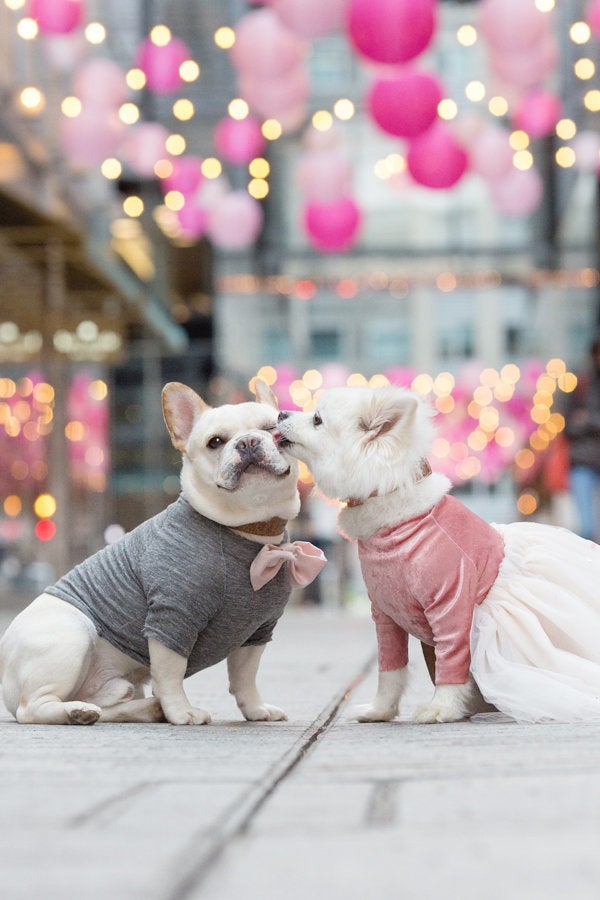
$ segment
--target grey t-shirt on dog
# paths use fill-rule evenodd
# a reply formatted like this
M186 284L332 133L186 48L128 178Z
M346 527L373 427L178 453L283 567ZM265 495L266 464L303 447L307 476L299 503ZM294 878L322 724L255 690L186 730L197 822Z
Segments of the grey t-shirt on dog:
M249 568L262 546L201 515L181 496L160 513L140 525L117 542L104 548L75 567L45 591L74 605L92 620L99 634L117 648L140 663L149 665L147 638L151 637L188 659L187 677L222 660L239 646L267 643L289 597L292 582L284 565L272 580L255 592L250 584Z

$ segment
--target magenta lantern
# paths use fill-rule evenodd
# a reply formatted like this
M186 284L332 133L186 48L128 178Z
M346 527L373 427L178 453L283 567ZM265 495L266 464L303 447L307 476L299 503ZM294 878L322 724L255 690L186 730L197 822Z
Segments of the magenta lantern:
M159 94L169 94L178 89L183 83L179 71L183 62L192 58L190 51L186 44L177 37L172 36L168 43L160 46L156 44L149 38L145 39L139 47L136 57L136 65L145 73L148 89Z
M418 56L428 47L434 35L436 24L436 0L350 0L347 15L347 28L350 41L359 52L369 59L388 64L396 64L406 62Z
M295 173L296 181L305 198L309 200L328 202L335 201L348 194L351 185L352 175L352 168L350 162L339 150L334 149L326 150L310 150L306 152L299 158Z
M552 19L549 14L538 10L534 0L481 0L478 12L478 22L481 33L491 48L512 52L529 47L544 38L550 31Z
M262 227L264 215L261 205L245 191L239 190L226 194L209 209L206 233L212 242L218 247L224 250L241 250L250 246L257 238Z
M600 38L600 0L589 0L585 9L585 19L590 27L595 38Z
M520 170L512 167L502 179L490 183L490 188L493 204L498 211L509 217L516 218L522 218L532 213L540 203L543 193L543 181L538 171L533 167L526 170Z
M164 193L171 191L178 191L184 195L188 196L196 191L204 179L201 169L202 159L196 156L187 155L174 158L171 160L172 166L172 170L171 174L161 179L161 187Z
M75 73L73 81L73 92L84 104L89 103L98 108L108 107L117 108L129 97L129 89L126 82L126 75L123 69L114 61L105 57L97 57L84 62Z
M251 116L238 120L228 117L221 119L216 126L213 137L216 149L220 156L228 162L234 165L241 165L246 164L262 153L266 142L261 130L260 122Z
M452 133L439 119L431 128L411 141L407 155L407 168L414 181L421 185L435 189L448 189L455 185L468 169L468 154Z
M82 22L85 10L82 0L30 0L28 7L28 15L36 21L41 34L67 34L73 32Z
M354 200L348 195L337 200L328 203L312 201L306 204L303 211L303 222L304 230L311 245L320 252L338 252L347 250L354 245L357 239L362 219L361 211Z
M236 40L230 52L231 61L236 70L264 79L277 78L283 75L303 60L305 53L305 44L295 35L284 26L274 11L268 8L249 12L239 20L236 29Z
M114 156L125 127L115 111L109 110L98 110L92 107L84 108L77 118L62 117L59 126L59 137L62 148L69 161L75 166L85 169L96 166L109 157Z
M563 107L561 100L556 93L541 89L535 89L528 92L517 105L512 114L512 122L515 128L523 130L533 138L544 137L552 132L561 116Z
M155 165L158 161L167 157L166 143L169 133L165 127L155 122L146 122L128 128L120 147L120 154L127 165L135 174L146 178L153 177Z
M197 240L206 232L208 221L208 212L190 199L188 199L182 209L177 212L177 217L182 234L186 237L193 240Z
M309 39L324 35L342 27L347 0L270 0L270 4L286 27L300 38Z
M441 86L435 77L422 72L409 72L393 78L379 78L372 85L367 96L367 107L370 115L384 132L410 140L428 129L437 118L437 107L443 95Z

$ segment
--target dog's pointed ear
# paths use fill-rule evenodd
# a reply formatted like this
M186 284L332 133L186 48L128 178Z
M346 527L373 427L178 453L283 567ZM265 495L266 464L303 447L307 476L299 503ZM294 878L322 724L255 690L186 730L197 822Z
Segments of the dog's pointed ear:
M211 408L194 390L178 382L170 382L165 385L162 391L162 405L164 419L174 447L182 452L186 450L187 443L195 422L199 415Z
M271 389L262 379L256 378L254 382L254 387L253 389L258 402L265 403L273 407L274 409L279 410L279 406L277 398Z
M370 407L363 415L359 422L359 429L365 433L366 441L373 441L399 428L403 429L413 421L416 414L419 402L415 396L407 393L398 393L384 389L380 392L375 390Z

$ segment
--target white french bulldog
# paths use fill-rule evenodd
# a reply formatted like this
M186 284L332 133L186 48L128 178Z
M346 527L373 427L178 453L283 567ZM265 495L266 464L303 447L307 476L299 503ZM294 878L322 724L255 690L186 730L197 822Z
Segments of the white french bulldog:
M230 690L246 720L283 720L285 712L262 701L255 683L261 654L287 601L292 583L308 584L325 562L322 552L305 543L284 544L286 523L298 514L297 463L278 451L273 439L278 413L277 399L264 383L256 382L257 401L211 408L190 387L170 382L163 390L163 411L173 445L182 452L181 496L165 510L74 568L32 602L10 625L0 643L0 670L6 706L20 723L77 724L168 721L173 724L203 724L211 721L208 711L192 707L183 688L184 678L227 657ZM153 696L145 696L145 687L151 680Z

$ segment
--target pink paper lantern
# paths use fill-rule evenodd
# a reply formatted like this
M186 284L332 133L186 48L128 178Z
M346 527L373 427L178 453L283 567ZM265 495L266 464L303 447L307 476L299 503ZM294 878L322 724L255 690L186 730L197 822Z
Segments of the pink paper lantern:
M526 94L517 105L512 114L512 122L515 128L522 130L534 138L546 136L552 132L561 116L563 108L562 103L558 95L550 90L534 89Z
M191 239L196 240L206 233L209 216L207 210L199 206L192 199L188 199L182 209L177 212L177 216L180 228L183 235Z
M220 201L212 206L209 211L206 233L212 242L221 249L231 251L244 249L250 246L257 238L262 227L264 217L261 205L245 191L239 190L225 195Z
M202 158L191 155L186 155L175 158L171 160L172 166L172 170L171 174L161 179L161 187L164 193L171 191L178 191L184 195L188 196L192 194L197 190L204 178L201 170Z
M503 50L492 50L490 57L490 66L493 72L501 79L508 84L517 86L521 88L532 88L544 81L555 70L559 57L559 50L558 45L553 35L549 34L534 45L514 52Z
M509 134L505 129L492 125L488 125L478 134L469 146L470 169L488 180L493 180L503 177L512 166L514 152L509 143Z
M73 81L73 92L85 105L89 103L97 108L106 107L118 108L129 96L129 89L126 82L126 75L123 69L114 61L105 57L97 57L84 62L75 73Z
M80 30L69 34L44 35L42 46L45 56L50 66L61 72L67 73L72 72L88 55L89 45Z
M579 171L598 172L600 167L600 136L596 131L585 130L578 133L571 142L571 146L576 155L575 166Z
M85 10L83 0L30 0L28 7L28 15L36 21L41 34L68 34L74 31L82 22Z
M139 123L128 129L120 147L120 154L127 165L135 174L145 178L154 177L154 167L158 161L167 157L166 141L169 136L168 130L160 124L155 122Z
M266 142L261 130L261 124L253 117L249 116L244 119L238 120L227 117L220 120L215 129L213 137L216 149L220 156L228 162L235 165L241 165L246 164L262 153Z
M136 65L144 72L148 89L159 94L170 94L179 88L183 82L179 71L183 62L191 59L191 52L185 43L173 35L168 43L161 46L157 45L149 38L145 39L139 47L136 57Z
M348 195L335 201L327 203L311 201L305 205L303 212L303 227L309 241L314 248L322 252L338 252L347 250L356 243L362 220L362 214L355 201Z
M595 38L600 39L600 0L590 0L585 7L585 21L588 23Z
M98 110L92 107L88 108L84 107L79 116L72 118L64 117L60 120L59 131L59 138L62 148L70 162L75 166L85 169L99 165L107 158L115 155L125 127L115 112L111 110Z
M437 107L443 96L441 85L437 79L429 74L413 71L391 78L378 78L372 85L367 96L367 108L371 117L384 132L410 140L428 129L437 118Z
M415 58L428 47L434 35L436 24L436 5L434 0L350 0L347 15L347 29L351 43L362 55L377 62L392 64L403 63Z
M251 74L261 79L278 78L303 61L306 46L290 31L282 23L273 10L265 8L249 12L239 20L236 29L236 40L230 52L230 56L233 66L240 72Z
M352 167L348 159L337 149L330 150L312 150L305 153L299 159L295 173L296 181L305 198L309 200L328 202L338 200L349 191L352 179Z
M521 218L529 215L538 207L543 195L543 181L538 171L533 167L526 170L520 170L513 167L503 179L490 183L490 190L493 204L497 210L508 217Z
M464 175L468 167L468 154L449 129L439 120L431 128L411 141L407 155L407 168L414 181L421 185L435 189L447 189L453 187Z
M342 27L347 0L292 0L270 0L270 4L282 22L288 29L301 38L308 39L324 35Z
M241 95L249 104L254 112L266 118L273 117L278 118L283 115L291 108L296 108L307 103L310 95L311 86L309 73L303 64L296 64L282 75L275 78L259 76L252 72L241 72L238 79L238 88Z
M478 12L478 23L480 31L491 48L512 52L529 47L544 38L549 32L551 25L551 17L537 8L534 0L481 0Z

